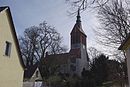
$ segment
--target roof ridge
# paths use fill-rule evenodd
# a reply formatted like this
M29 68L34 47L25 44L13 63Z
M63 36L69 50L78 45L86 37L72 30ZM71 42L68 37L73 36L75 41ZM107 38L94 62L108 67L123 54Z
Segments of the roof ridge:
M9 6L3 6L1 7L0 8L0 12L9 8Z
M59 54L51 54L46 56L54 56L61 55L70 54L68 53L63 53Z

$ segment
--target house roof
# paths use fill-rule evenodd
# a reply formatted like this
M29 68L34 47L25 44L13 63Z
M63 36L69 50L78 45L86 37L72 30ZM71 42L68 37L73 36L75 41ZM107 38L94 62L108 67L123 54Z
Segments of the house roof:
M9 7L7 6L3 6L5 7L0 7L0 12Z
M30 79L34 73L38 66L38 62L36 63L35 64L31 66L27 69L24 71L24 78L26 78Z
M18 54L20 63L24 70L25 68L25 67L22 57L19 45L16 33L13 21L10 9L8 6L3 6L5 7L0 7L0 13L5 10L7 11L8 18L12 28L11 27L11 32L13 36L15 43Z
M121 50L125 50L126 49L129 44L130 46L130 32L129 34L119 47L118 49Z
M42 77L40 68L38 67L37 67L34 72L30 79L30 80L35 81L33 80L38 81L42 81Z

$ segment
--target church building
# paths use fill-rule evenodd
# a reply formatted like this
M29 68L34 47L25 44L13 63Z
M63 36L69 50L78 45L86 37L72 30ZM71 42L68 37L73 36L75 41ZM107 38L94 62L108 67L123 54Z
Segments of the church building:
M76 22L70 34L71 36L71 48L69 52L67 53L60 54L46 55L46 57L44 59L45 64L48 66L58 66L57 72L63 73L67 73L71 75L75 74L79 76L81 76L81 71L82 73L83 69L88 70L89 68L89 60L87 52L87 43L86 45L87 39L86 41L87 36L83 30L82 27L80 13L78 10L77 18Z

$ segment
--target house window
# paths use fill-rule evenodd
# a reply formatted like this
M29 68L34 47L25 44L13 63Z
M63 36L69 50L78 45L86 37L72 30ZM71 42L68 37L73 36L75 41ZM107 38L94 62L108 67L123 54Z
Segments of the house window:
M11 50L11 43L7 41L6 41L5 54L6 56L10 56Z

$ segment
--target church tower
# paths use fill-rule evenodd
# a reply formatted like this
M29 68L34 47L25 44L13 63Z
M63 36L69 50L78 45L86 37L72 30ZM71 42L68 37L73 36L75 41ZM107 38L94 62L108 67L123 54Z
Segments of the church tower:
M71 73L75 73L79 75L80 77L81 75L81 73L83 69L84 69L88 70L89 68L89 60L87 52L87 48L86 41L87 36L83 30L82 27L80 14L80 10L78 10L77 19L75 24L72 30L70 36L71 34L71 47L70 52L69 52L72 57L71 60L75 61L74 60L75 58L76 62L75 62L76 64L73 63L73 68L75 65L76 70L75 71L71 71ZM72 63L70 61L70 63L72 67ZM71 68L70 70L72 70Z
M73 28L71 32L71 49L76 49L81 47L82 44L86 49L86 37L87 37L82 28L80 16L79 10L78 13L76 23Z

